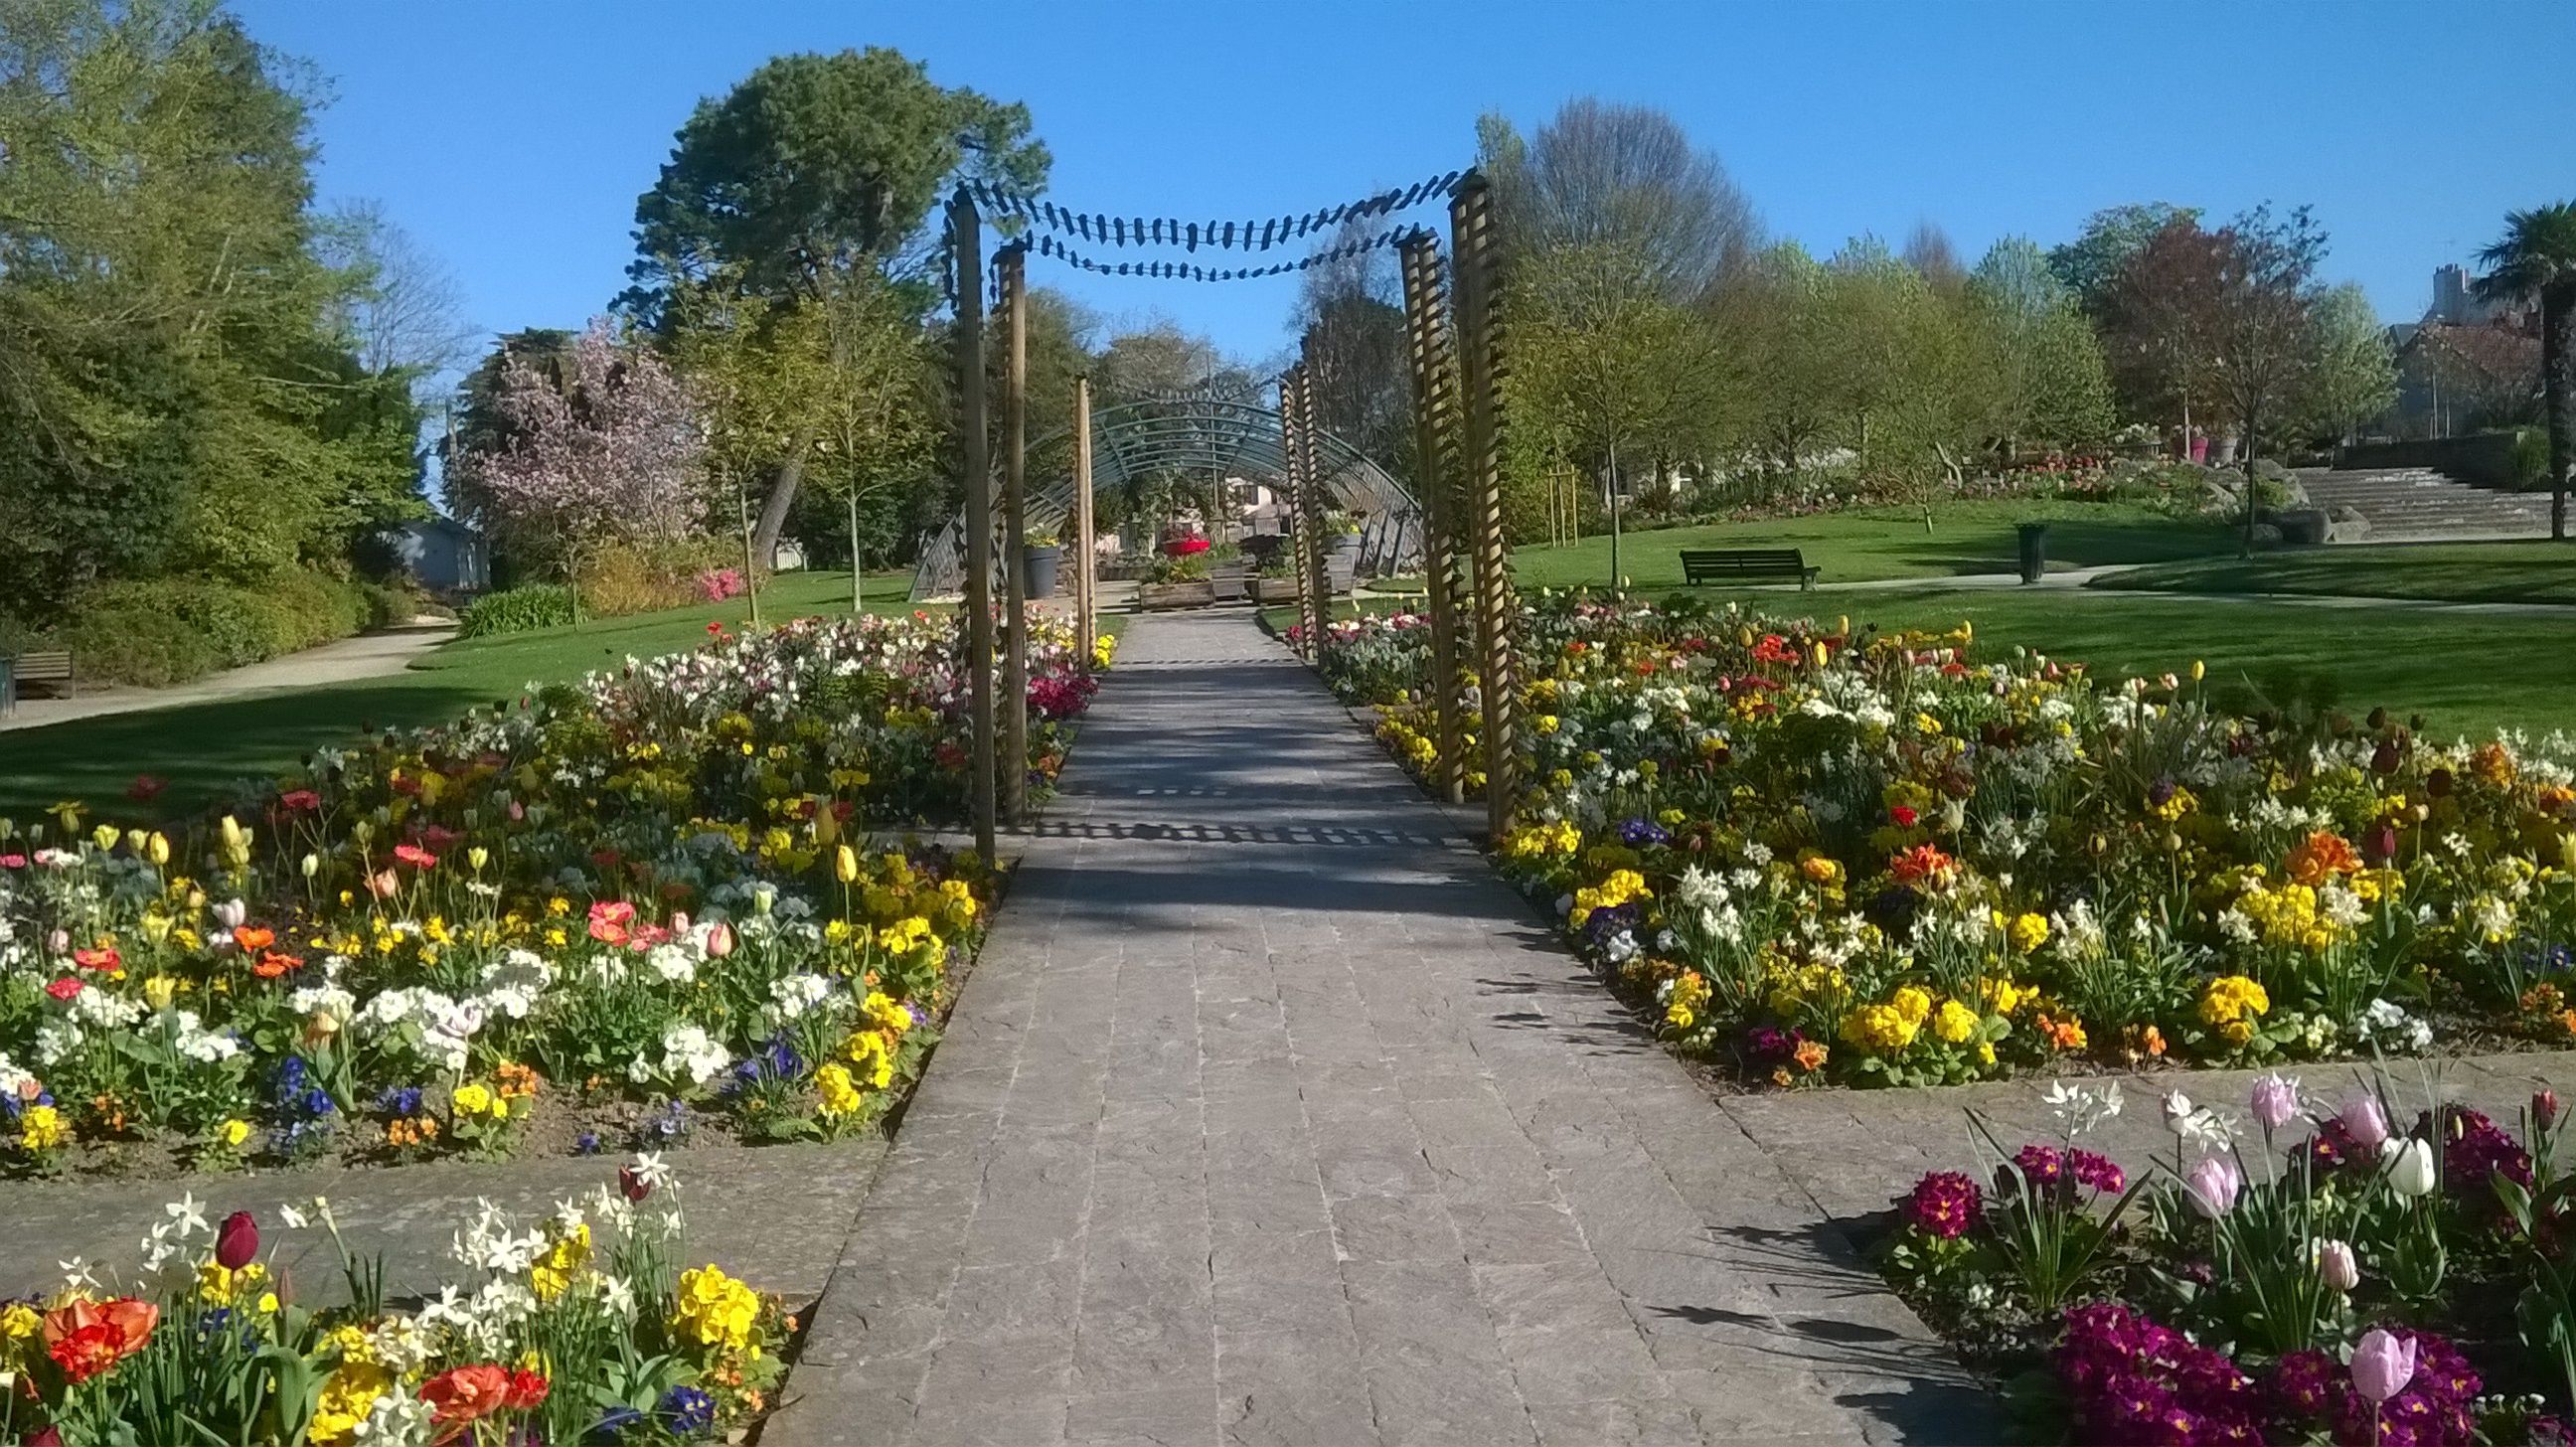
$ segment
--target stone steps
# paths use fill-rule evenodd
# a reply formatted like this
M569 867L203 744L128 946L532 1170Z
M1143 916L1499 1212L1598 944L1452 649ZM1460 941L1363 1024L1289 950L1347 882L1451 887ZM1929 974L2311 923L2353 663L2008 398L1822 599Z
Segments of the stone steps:
M2427 468L2305 469L2297 475L2312 505L2323 508L2337 518L2336 541L2547 536L2550 506L2547 495L2504 492L2464 485ZM2358 528L2349 523L2355 514L2362 522Z

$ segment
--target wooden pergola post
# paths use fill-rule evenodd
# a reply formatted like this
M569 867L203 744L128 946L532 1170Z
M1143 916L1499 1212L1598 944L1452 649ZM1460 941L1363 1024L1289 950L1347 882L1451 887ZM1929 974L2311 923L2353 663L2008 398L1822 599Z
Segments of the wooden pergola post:
M1402 282L1415 396L1415 418L1427 609L1431 632L1431 686L1438 757L1437 790L1453 804L1463 801L1463 701L1457 664L1458 619L1454 533L1455 493L1452 483L1453 409L1451 340L1441 314L1438 240L1425 230L1409 238L1402 248Z
M1293 372L1297 393L1297 444L1302 456L1303 485L1300 490L1300 519L1307 541L1308 592L1314 602L1308 621L1311 659L1320 664L1323 654L1323 629L1329 623L1332 606L1324 500L1326 486L1315 438L1313 345L1310 335L1304 345L1309 358Z
M1003 571L1005 604L1000 699L1002 711L998 778L1000 818L1015 827L1022 823L1026 806L1028 763L1028 631L1025 554L1027 319L1024 246L1012 243L998 252L1000 296L1005 318L1006 359L1003 402Z
M1498 848L1511 823L1516 789L1514 734L1515 689L1512 633L1519 605L1509 572L1502 518L1500 430L1500 355L1491 310L1496 257L1489 182L1478 172L1469 171L1452 198L1452 248L1455 261L1455 302L1464 438L1460 470L1472 543L1473 592L1479 660L1490 844Z
M1314 571L1308 564L1308 550L1314 543L1306 518L1305 499L1310 480L1306 476L1306 453L1301 436L1304 425L1301 406L1301 363L1280 380L1282 445L1286 483L1292 568L1296 583L1302 644L1298 652L1310 662L1320 661L1320 612L1314 592Z
M1094 557L1094 526L1092 484L1093 444L1089 382L1087 375L1075 378L1075 426L1073 534L1074 552L1074 588L1077 622L1077 652L1080 669L1092 671L1092 651L1097 632L1097 590Z
M980 217L965 186L955 191L950 208L957 319L957 366L961 413L961 461L964 472L966 570L963 605L967 615L967 642L964 667L969 695L970 734L970 795L977 849L989 867L996 859L994 706L991 670L994 643L991 598L993 524L985 373L982 244Z

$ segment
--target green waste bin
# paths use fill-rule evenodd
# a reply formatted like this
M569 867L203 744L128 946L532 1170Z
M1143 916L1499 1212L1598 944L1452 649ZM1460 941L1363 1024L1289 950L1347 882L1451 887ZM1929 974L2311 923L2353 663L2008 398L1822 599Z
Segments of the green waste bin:
M0 654L0 717L15 713L16 702L14 673L15 661L11 655Z
M2020 580L2025 584L2035 584L2043 579L2046 569L2046 559L2049 524L2042 522L2027 522L2017 525Z

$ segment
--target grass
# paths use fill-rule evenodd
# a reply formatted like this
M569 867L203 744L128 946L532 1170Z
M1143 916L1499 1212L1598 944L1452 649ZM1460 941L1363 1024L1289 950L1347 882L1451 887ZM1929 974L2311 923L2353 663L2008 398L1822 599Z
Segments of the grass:
M1873 508L1807 517L1636 531L1622 536L1620 566L1635 589L1652 590L1682 583L1679 553L1686 548L1799 548L1824 582L1873 581L2015 571L2017 554L2016 523L2049 521L2051 565L2061 569L2188 559L2233 550L2233 538L2224 526L2174 518L2136 505L2037 500L1966 500L1937 507L1933 531L1926 533L1919 513L1904 508ZM1606 586L1611 581L1608 537L1596 535L1571 546L1533 545L1515 550L1513 569L1524 587Z
M2274 552L2248 560L2226 557L2162 563L2095 579L2088 585L2096 589L2211 594L2275 593L2480 602L2520 602L2576 605L2576 546L2545 541L2510 541L2343 546Z
M748 620L748 599L446 644L424 655L401 674L305 689L78 720L41 728L0 732L0 814L29 812L60 800L117 801L136 775L149 772L171 781L159 804L166 814L211 801L240 779L274 775L318 748L349 745L370 728L416 727L450 720L477 707L516 697L528 683L570 679L626 660L690 649L705 641L711 619L737 628ZM815 572L782 575L762 592L763 618L848 614L849 580L844 574ZM870 613L907 612L908 573L887 573L866 579Z

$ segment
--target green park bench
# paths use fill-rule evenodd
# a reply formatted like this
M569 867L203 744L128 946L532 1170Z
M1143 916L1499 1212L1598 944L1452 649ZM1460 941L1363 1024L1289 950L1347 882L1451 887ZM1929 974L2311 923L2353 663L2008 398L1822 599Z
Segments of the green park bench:
M1687 586L1721 583L1797 580L1803 589L1812 589L1821 568L1804 563L1801 549L1683 549L1680 554Z
M69 693L74 679L72 654L67 651L38 651L12 655L0 655L0 713L14 712L19 692L29 682L46 684L50 690Z

